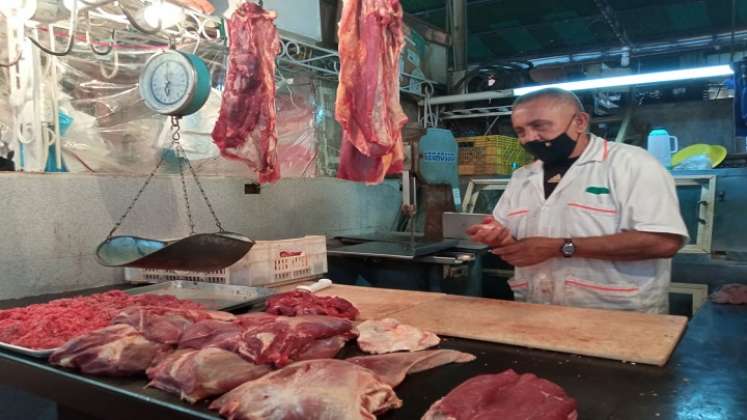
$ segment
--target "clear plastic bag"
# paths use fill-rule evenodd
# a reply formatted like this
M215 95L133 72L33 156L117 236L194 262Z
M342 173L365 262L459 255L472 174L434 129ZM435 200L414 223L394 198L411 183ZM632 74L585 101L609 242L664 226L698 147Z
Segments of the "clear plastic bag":
M672 169L675 170L703 170L712 169L712 162L709 156L705 154L700 154L689 157Z
M167 117L155 114L144 105L138 91L138 77L145 62L153 54L165 48L134 34L118 34L116 55L96 56L80 41L71 54L55 59L59 83L50 83L50 57L42 53L42 96L50 98L51 89L57 89L59 109L64 112L64 134L61 141L65 166L71 172L146 174L153 170L162 155L167 157L163 172L174 172L179 169L173 151L168 150L171 140L171 126ZM301 73L294 76L295 82L278 91L277 100L278 157L282 177L311 177L317 175L316 160L318 144L314 116L317 112L311 80ZM220 107L225 68L226 48L202 41L195 53L207 63L212 77L213 89L206 105L199 112L181 119L182 147L199 174L256 178L254 172L243 163L224 158L212 141L211 135ZM33 113L32 99L30 92L26 97L13 99L6 96L0 100L0 121L10 127L14 126L12 107L16 108L16 125L20 116L29 127ZM26 170L43 171L49 154L46 145L24 144L25 155L36 163ZM42 120L49 127L53 126L52 108L46 99L42 109ZM179 50L195 52L195 42L188 40L178 45ZM7 77L0 77L1 90L8 92ZM29 132L24 135L25 140L34 137ZM42 38L47 39L46 33L40 32ZM65 41L60 34L59 42Z

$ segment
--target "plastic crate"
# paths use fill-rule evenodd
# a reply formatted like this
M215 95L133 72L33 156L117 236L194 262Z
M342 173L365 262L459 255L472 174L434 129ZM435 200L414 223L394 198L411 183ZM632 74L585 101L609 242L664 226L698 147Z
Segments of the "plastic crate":
M456 139L459 149L459 175L510 175L516 167L520 167L531 161L530 155L525 151L516 138L505 136L489 136L469 137Z
M224 284L255 286L263 286L288 282L294 280L318 277L326 273L328 268L327 262L326 237L313 235L300 238L271 241L257 241L248 253L240 260L228 268L212 272L200 272L130 268L125 268L125 279L130 282L143 283L155 283L176 280L185 280Z

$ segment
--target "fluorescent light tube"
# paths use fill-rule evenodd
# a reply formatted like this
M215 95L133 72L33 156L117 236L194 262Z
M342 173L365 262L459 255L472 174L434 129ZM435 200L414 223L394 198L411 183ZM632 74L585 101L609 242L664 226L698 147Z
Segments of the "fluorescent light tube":
M735 74L729 65L718 65L705 67L631 75L603 78L561 83L517 88L513 90L514 96L519 96L545 88L554 87L572 91L579 90L644 84L673 81L724 76L730 76Z

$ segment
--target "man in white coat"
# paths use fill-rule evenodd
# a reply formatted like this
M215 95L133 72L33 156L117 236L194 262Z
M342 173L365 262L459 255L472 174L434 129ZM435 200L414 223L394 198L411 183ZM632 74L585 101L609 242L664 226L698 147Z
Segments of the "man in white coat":
M673 178L646 150L635 146L609 142L588 132L589 118L578 98L569 91L549 88L518 97L513 106L512 124L522 146L538 159L516 171L490 217L481 224L472 226L467 231L472 239L489 245L494 253L515 267L515 275L509 284L517 300L539 303L663 313L668 312L668 290L671 274L671 258L688 239L688 233L680 213Z

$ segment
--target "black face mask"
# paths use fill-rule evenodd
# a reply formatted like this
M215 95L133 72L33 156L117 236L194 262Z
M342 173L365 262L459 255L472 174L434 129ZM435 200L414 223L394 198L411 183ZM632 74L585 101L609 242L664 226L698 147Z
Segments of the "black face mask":
M577 142L565 133L572 124L575 114L563 133L553 139L532 141L522 145L525 150L546 164L551 164L559 162L569 158L576 146Z

